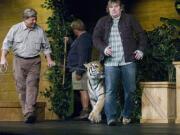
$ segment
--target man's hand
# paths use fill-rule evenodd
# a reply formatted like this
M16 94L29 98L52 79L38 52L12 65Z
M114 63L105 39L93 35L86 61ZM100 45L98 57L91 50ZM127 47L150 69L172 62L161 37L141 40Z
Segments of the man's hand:
M4 68L8 66L8 63L6 58L5 57L1 57L0 65Z
M134 53L134 58L137 60L141 60L143 57L143 52L139 50L136 50Z
M111 46L107 46L104 51L104 54L107 56L112 56L112 50Z
M8 63L6 57L8 53L8 51L6 50L2 50L1 59L1 63L0 61L1 68L6 69L7 69Z
M82 77L81 76L76 74L76 80L81 80Z
M5 73L7 70L8 64L6 58L2 58L1 56L0 68L0 72L3 73Z
M50 60L46 61L48 62L48 67L50 67L50 68L56 65L54 61Z
M69 41L69 37L64 37L64 43L68 43Z
M50 66L50 68L56 65L55 63L51 58L50 54L46 54L47 64L49 68Z

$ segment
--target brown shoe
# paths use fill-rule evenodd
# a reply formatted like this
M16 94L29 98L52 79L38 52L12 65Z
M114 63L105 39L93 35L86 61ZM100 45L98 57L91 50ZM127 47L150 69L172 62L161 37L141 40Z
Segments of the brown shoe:
M28 124L32 124L35 123L36 119L36 117L34 113L32 112L30 112L26 114L24 118L24 122Z

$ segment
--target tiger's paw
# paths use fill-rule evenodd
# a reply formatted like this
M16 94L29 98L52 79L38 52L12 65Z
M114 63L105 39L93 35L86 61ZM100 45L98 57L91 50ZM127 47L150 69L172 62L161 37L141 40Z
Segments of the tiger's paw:
M101 121L101 115L102 114L98 113L92 111L89 115L88 119L93 123L100 123Z

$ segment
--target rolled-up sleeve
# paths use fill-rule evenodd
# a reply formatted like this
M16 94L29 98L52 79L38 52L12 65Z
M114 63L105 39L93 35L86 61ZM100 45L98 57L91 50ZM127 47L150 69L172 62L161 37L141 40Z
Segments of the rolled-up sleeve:
M50 54L52 51L50 45L50 44L47 37L45 32L43 32L43 37L42 46L42 50L45 55L48 54Z
M15 29L16 28L12 27L11 28L7 34L3 42L2 48L0 49L5 50L10 51L8 50L12 47L14 38L14 33Z

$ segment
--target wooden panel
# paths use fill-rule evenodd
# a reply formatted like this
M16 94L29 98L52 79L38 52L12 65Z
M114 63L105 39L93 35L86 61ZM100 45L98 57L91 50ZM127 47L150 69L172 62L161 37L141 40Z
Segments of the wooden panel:
M175 83L161 82L147 82L141 84L143 88L142 99L142 114L141 123L170 123L174 122L175 118L175 112L176 108L175 103Z
M133 14L135 15L142 25L144 29L149 30L151 30L155 27L161 25L160 21L160 17L173 18L180 19L180 17L177 13L174 6L175 0L137 0L135 7L134 5Z
M19 102L0 102L0 121L23 121L24 119ZM37 105L37 113L36 111L37 119L38 121L42 121L45 120L45 104L46 106L45 102L38 102Z

